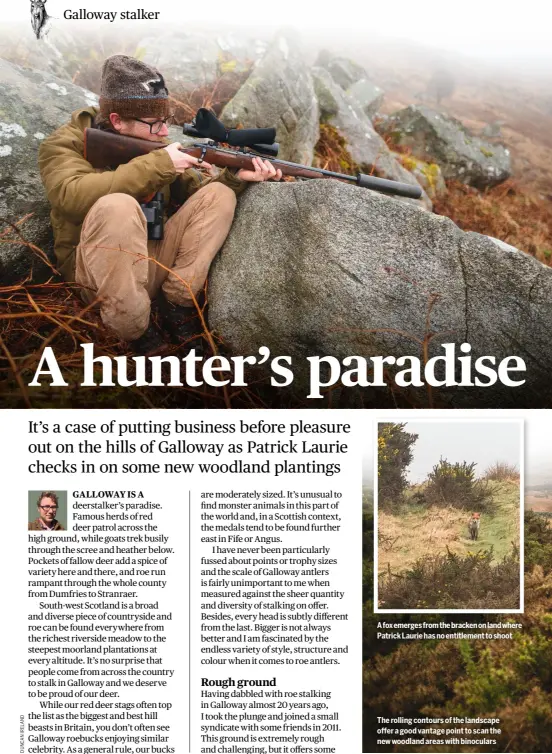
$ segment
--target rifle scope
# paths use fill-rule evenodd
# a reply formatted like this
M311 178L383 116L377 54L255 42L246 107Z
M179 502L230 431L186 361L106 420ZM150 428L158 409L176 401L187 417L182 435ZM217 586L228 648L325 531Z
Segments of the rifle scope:
M185 135L211 139L216 142L238 147L249 147L265 154L276 156L278 151L278 146L274 144L276 136L276 128L227 129L221 121L209 110L205 108L200 108L191 124L184 124L183 131Z

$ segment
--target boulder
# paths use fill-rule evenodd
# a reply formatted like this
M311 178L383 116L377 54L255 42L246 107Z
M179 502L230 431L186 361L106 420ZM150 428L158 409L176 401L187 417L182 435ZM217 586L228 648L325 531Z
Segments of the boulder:
M471 343L472 357L493 356L500 360L513 354L526 360L527 374L510 374L527 380L522 388L500 386L433 389L434 402L437 407L541 407L552 401L552 306L552 270L532 257L482 235L463 232L452 221L373 192L331 180L316 180L303 182L253 185L241 197L231 233L213 266L210 278L210 324L234 354L256 354L261 346L268 346L272 356L291 355L295 377L291 390L306 399L309 356L421 356L421 342L428 331L438 334L429 341L429 356L443 355L442 343L460 344ZM402 405L427 406L426 388L401 388L394 397L386 389L360 388L362 405L392 405L394 398ZM428 327L426 321L432 293L437 296L430 313ZM356 389L344 389L343 394L353 395ZM316 399L307 402L316 408Z
M318 139L318 107L312 80L298 43L291 34L279 34L274 40L266 53L254 67L249 77L234 97L223 109L220 119L229 127L276 127L276 139L280 145L279 158L308 165L312 163L314 147Z
M357 101L364 113L371 119L376 115L383 102L385 91L364 77L347 89L347 94Z
M71 81L71 75L68 69L68 62L63 53L61 44L65 38L58 28L53 28L38 41L29 23L3 27L0 31L0 59L28 68L39 70L66 80Z
M329 72L333 79L342 89L346 90L358 81L367 79L367 74L364 68L351 59L332 55L324 50L319 55L316 62L316 65L325 69Z
M433 161L440 165L445 179L455 179L480 189L494 186L507 179L511 174L511 164L509 150L498 144L492 144L471 134L459 121L427 107L411 105L389 117L381 127L384 133L388 134L396 145L409 148L414 156L426 161Z
M82 107L98 104L96 95L67 81L53 76L49 73L25 69L0 59L0 217L15 222L28 215L32 215L21 224L20 229L25 239L47 252L52 257L53 244L49 221L49 206L44 194L37 163L38 148L41 140L51 132L68 120L72 111ZM33 267L36 279L50 271L25 245L15 242L0 245L0 274L3 284L8 284L28 274L29 270Z
M411 172L406 170L374 128L369 117L363 112L358 102L339 87L326 69L315 67L312 71L316 94L318 98L321 122L335 126L347 143L347 149L353 160L360 167L362 172L405 183L418 186L418 182ZM413 203L431 210L432 204L425 192L421 200L403 199L402 201Z
M211 87L218 81L219 88L223 86L221 79L233 80L236 74L242 74L248 71L252 63L259 58L264 49L264 44L258 40L245 40L230 34L216 36L211 33L191 32L176 30L169 34L150 36L141 40L138 47L143 50L143 60L156 67L162 72L171 93L187 93L207 87Z
M406 169L412 173L418 182L423 188L429 198L433 201L447 193L447 187L440 166L435 163L429 163L414 157L410 154L396 154L396 157Z

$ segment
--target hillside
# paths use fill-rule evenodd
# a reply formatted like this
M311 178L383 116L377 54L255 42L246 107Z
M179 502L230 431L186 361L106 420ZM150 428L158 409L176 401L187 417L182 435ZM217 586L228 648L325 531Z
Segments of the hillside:
M466 57L446 50L439 51L411 42L382 38L373 40L370 45L348 45L347 54L354 58L371 72L374 82L386 91L382 112L389 113L415 102L431 101L430 80L435 71L446 71L452 80L451 93L441 99L439 108L448 114L461 120L475 132L480 132L484 126L497 121L501 123L501 140L511 149L514 168L514 177L529 189L540 193L544 198L552 193L552 100L550 94L552 84L550 70L524 70L518 66Z
M535 490L527 491L525 495L525 509L537 512L541 512L552 513L552 489L545 489L547 490L539 491Z
M449 551L463 557L493 548L493 561L498 562L511 552L512 544L519 545L519 483L511 481L492 483L495 503L493 513L482 513L479 537L474 543L469 537L467 525L470 516L468 512L451 507L429 506L409 501L395 513L380 511L378 515L378 575L390 571L399 574L409 569L420 559ZM410 489L409 499L422 487Z
M380 37L376 35L368 46L352 37L340 53L354 59L368 70L371 80L386 93L379 113L387 115L413 104L425 104L459 120L474 134L483 135L488 128L496 134L490 140L504 145L510 152L512 163L512 178L497 187L480 192L452 181L448 181L448 192L434 203L434 212L450 217L461 229L493 236L527 252L549 266L552 261L552 99L552 81L549 68L523 68L504 61L479 60L443 49L439 50L404 40ZM449 90L438 102L432 90L432 80L443 73L449 82Z
M495 745L445 746L403 747L407 751L472 752L480 751L545 752L552 748L550 665L552 631L549 618L552 607L552 532L534 512L525 513L525 609L522 615L502 616L504 620L522 624L523 630L516 633L513 641L453 640L437 643L433 640L377 642L377 624L381 616L372 616L371 603L365 602L363 679L364 687L364 751L395 751L394 747L376 747L377 717L402 715L415 717L427 715L444 718L451 715L496 717L501 719L501 732ZM476 613L461 617L471 621L480 621L482 616ZM413 623L420 622L421 615L400 618ZM370 549L365 550L365 560L370 561ZM366 520L365 529L369 529L370 522Z

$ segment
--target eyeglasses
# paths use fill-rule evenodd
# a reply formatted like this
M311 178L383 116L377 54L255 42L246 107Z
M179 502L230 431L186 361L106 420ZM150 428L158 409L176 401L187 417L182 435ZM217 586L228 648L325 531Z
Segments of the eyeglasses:
M41 505L40 508L44 510L57 510L57 506L49 506Z
M174 114L170 114L167 118L151 122L138 118L131 118L131 119L142 123L148 126L150 130L150 134L154 135L159 133L162 129L164 125L172 125L175 123L175 119Z

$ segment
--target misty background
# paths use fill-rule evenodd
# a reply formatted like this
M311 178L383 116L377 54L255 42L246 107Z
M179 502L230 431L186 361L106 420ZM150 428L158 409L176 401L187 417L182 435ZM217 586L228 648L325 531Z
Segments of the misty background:
M191 30L225 26L258 34L272 34L282 26L297 28L305 38L351 48L350 53L367 52L391 39L410 47L412 43L435 50L498 62L508 67L524 64L537 71L548 61L548 67L552 62L550 35L552 11L551 5L531 0L520 5L500 3L496 0L485 1L465 0L460 4L447 4L433 0L406 1L396 0L391 6L387 3L373 3L361 5L353 0L343 0L330 10L319 3L310 2L299 4L291 0L281 0L277 5L241 0L231 3L214 0L206 4L146 0L139 5L146 11L160 11L159 21L116 21L110 25L122 33L140 24L153 30L163 24L173 31L176 25ZM64 0L47 0L46 9L55 24L66 31L85 30L100 23L96 20L83 23L65 19L63 15L65 10L112 11L135 10L124 0L97 0L87 3L68 3ZM30 3L7 3L3 9L1 24L26 23L30 29Z
M552 435L552 412L548 411L548 415L533 416L529 415L525 423L525 456L526 460L525 471L525 488L538 485L547 484L552 487L552 453L551 449Z
M464 460L477 462L476 472L480 472L496 460L511 462L520 468L519 427L518 423L466 422L406 422L406 431L420 434L414 449L414 458L409 475L409 482L420 482L439 459L440 453L451 462ZM546 485L552 486L552 411L547 415L529 415L524 421L524 466L525 488ZM374 470L374 460L371 437L363 459L363 485L373 486Z
M460 462L477 463L475 470L477 476L482 475L487 468L498 461L514 465L519 469L521 464L520 423L492 422L485 421L467 422L466 421L408 422L405 427L406 432L418 434L418 439L413 446L413 460L408 469L407 476L409 482L415 484L423 482L441 457L452 463Z

